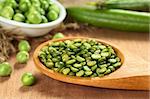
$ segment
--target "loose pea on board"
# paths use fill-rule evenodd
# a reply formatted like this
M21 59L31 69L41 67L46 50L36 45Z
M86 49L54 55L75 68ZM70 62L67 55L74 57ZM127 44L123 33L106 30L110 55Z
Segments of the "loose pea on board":
M0 63L0 75L1 77L10 76L12 71L12 68L8 62L2 62L4 63Z
M115 52L115 50L110 46L99 43L97 41L91 40L87 40L76 39L72 40L67 40L63 41L53 42L51 44L44 46L41 50L39 54L39 58L42 63L49 69L53 70L56 72L58 72L64 75L74 76L81 77L102 77L113 72L118 69L121 65L121 60L117 55Z

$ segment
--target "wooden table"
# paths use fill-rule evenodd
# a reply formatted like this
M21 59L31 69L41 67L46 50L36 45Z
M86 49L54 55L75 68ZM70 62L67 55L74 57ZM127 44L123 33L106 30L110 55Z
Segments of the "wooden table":
M10 60L10 62L13 67L13 72L11 76L12 77L0 78L0 99L148 99L149 97L149 92L147 91L139 91L119 90L109 89L99 88L89 87L71 84L60 82L52 79L40 73L35 67L32 58L32 52L30 58L31 58L27 65L23 65L17 64L14 55ZM90 28L75 30L68 30L64 31L65 35L70 36L74 35L75 36L82 36L98 38L104 40L109 41L113 43L135 55L142 58L143 59L148 62L148 57L149 53L148 52L149 38L149 34L147 33L133 33L121 32L105 29L97 29L89 27ZM36 85L29 87L23 87L20 80L21 76L24 72L32 72L37 78L37 84L34 84ZM38 44L33 43L32 45L37 46ZM69 0L70 2L76 0ZM141 60L136 60L139 61Z

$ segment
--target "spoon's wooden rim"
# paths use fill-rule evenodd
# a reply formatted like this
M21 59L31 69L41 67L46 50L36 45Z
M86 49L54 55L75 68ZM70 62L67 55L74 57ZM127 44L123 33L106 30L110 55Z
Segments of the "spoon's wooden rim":
M123 54L118 48L117 46L116 48L116 45L109 43L111 42L106 42L106 41L93 38L81 37L65 37L65 38L50 40L43 43L38 46L35 50L33 55L33 59L36 67L43 73L48 76L54 79L63 81L72 83L72 81L80 81L84 80L82 81L89 80L98 80L102 79L100 80L107 78L108 75L110 75L115 72L115 71L109 74L104 76L105 77L93 77L95 78L87 77L78 77L74 76L64 75L60 73L54 72L53 70L49 69L41 63L38 57L40 51L43 46L50 44L52 42L63 41L67 40L80 39L85 39L96 40L96 41L101 43L105 45L111 45L112 47L115 51L117 55L121 60L122 65L121 65L122 67L125 59ZM119 68L116 70L117 71ZM109 79L111 79L110 77Z

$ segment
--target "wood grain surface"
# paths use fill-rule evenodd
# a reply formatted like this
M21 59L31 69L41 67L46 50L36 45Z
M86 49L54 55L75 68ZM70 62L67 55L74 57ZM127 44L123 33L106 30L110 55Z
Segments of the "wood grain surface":
M58 81L52 79L40 73L35 67L32 58L32 52L30 56L30 61L25 65L21 65L16 63L15 56L11 57L10 62L13 68L13 71L11 77L2 78L1 76L0 80L0 99L149 99L149 91L139 91L119 90L109 89L90 87L77 85L65 83ZM68 30L64 31L65 35L68 36L80 36L91 37L100 39L111 42L117 45L121 48L122 48L139 57L140 57L148 63L150 61L148 56L150 55L149 51L149 34L147 33L134 33L120 32L112 30L104 29L99 28L97 29L90 27L89 27L85 29L73 30ZM34 86L28 87L22 86L22 84L20 80L21 76L24 72L32 72L37 78L37 82ZM79 3L79 1L85 1L83 0L63 0L66 2L75 2ZM33 50L39 44L36 42L32 42L32 46ZM36 38L34 38L34 41L36 41ZM136 60L139 61L141 60ZM140 83L142 82L137 82Z

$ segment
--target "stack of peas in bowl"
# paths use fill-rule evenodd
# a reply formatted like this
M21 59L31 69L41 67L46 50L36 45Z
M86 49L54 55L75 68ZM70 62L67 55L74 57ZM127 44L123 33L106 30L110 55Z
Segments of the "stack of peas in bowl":
M37 24L46 23L56 20L59 16L60 11L59 7L50 0L4 0L0 1L0 16L8 19L13 20L20 22L32 24Z

